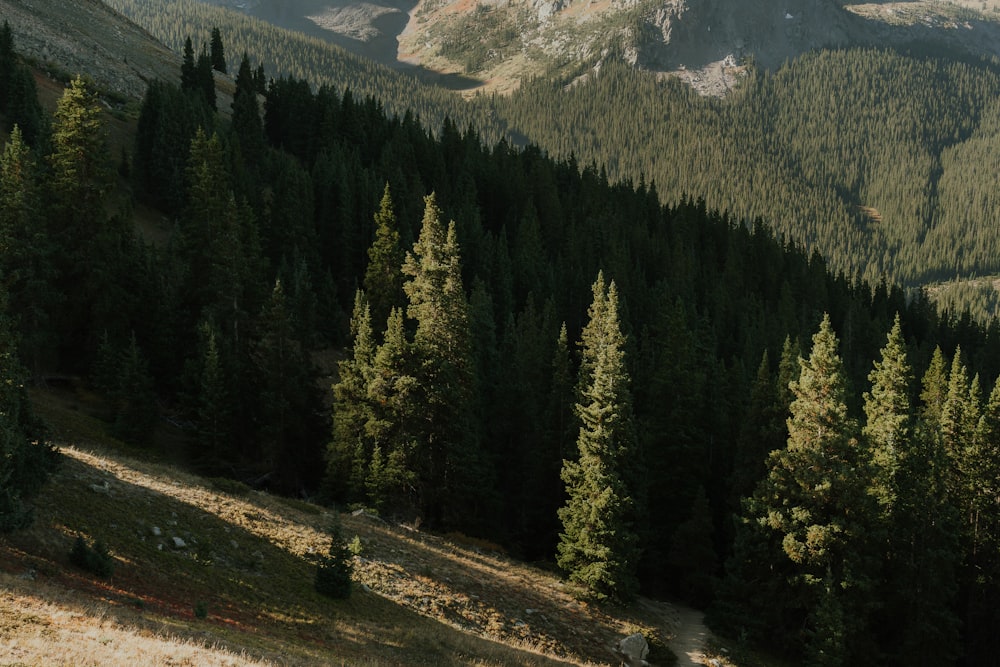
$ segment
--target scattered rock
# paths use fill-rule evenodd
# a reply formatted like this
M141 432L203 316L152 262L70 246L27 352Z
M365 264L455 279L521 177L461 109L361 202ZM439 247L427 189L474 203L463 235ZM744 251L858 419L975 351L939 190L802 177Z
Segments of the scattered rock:
M630 665L641 665L648 655L649 650L648 644L644 636L640 633L636 633L619 641L617 651L623 655Z
M162 535L162 531L159 527L155 525L151 527L150 531L152 536L158 537Z
M105 495L110 495L110 488L109 484L106 479L102 484L90 484L89 487L93 492Z
M187 547L186 542L180 537L176 536L172 538L173 547L177 549L182 549Z

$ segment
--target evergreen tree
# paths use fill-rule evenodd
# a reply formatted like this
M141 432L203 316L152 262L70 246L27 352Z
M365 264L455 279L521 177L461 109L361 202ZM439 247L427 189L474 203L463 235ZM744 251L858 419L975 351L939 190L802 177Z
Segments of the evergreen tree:
M403 287L408 300L407 315L417 323L413 342L414 372L424 406L425 420L421 428L416 456L419 467L421 504L431 525L445 524L474 529L491 515L491 472L481 450L479 424L475 414L477 387L469 326L468 305L462 281L460 254L454 221L445 228L434 194L425 198L425 212L420 236L404 260L403 272L407 279Z
M122 267L106 264L115 253L106 244L120 242L109 231L109 220L105 210L105 198L111 189L113 175L97 98L78 76L65 90L57 105L54 117L51 152L46 156L49 169L44 190L48 205L49 237L58 242L53 255L58 276L58 290L64 297L57 327L62 331L61 342L66 358L77 364L85 364L94 343L88 328L95 323L95 306L108 286L102 276L114 273Z
M352 586L353 558L344 538L340 522L338 518L330 530L331 542L328 554L319 561L314 582L314 587L317 592L325 596L336 599L346 599L350 597Z
M593 285L593 301L588 313L589 320L582 334L582 360L576 413L582 423L577 441L578 459L564 461L562 475L568 498L559 515L563 527L558 548L557 562L572 580L582 585L590 595L599 600L625 601L631 598L637 588L636 573L639 550L635 521L636 512L633 483L626 475L637 446L633 421L629 378L625 364L625 341L619 321L617 290L613 281L606 289L602 273Z
M232 130L240 144L240 150L247 161L255 162L262 159L264 151L264 141L263 124L261 118L256 89L247 53L243 53L236 79L236 89L233 97L232 108ZM257 164L251 164L250 168L255 168Z
M376 351L369 306L363 292L359 290L356 294L351 324L352 354L350 358L338 362L338 382L333 386L332 437L327 453L327 484L335 498L344 501L364 498L367 471L372 452L368 439L367 428L373 417L368 397Z
M871 391L864 394L864 409L866 421L862 432L870 450L873 468L873 482L872 493L878 501L885 516L891 520L897 494L897 474L913 433L910 393L912 374L906 359L905 345L898 313L886 344L882 351L882 360L876 363L868 378L872 385Z
M25 374L18 360L17 337L6 311L6 296L0 279L0 533L27 527L33 518L28 501L41 487L56 464L58 454L46 443L40 423L32 415L24 383Z
M321 450L315 446L323 429L321 402L315 386L315 371L292 326L281 282L277 281L259 319L259 336L253 346L252 356L258 390L258 401L255 405L264 470L277 473L279 486L284 490L296 492L320 481Z
M391 309L402 305L405 298L402 291L402 282L403 276L400 269L403 261L403 256L396 217L388 183L386 183L379 210L375 215L375 239L368 251L369 261L365 272L364 285L371 305L373 322L385 322Z
M198 91L198 80L193 45L190 36L187 36L184 41L182 58L181 73L181 89L185 91Z
M780 570L788 572L786 599L775 604L798 609L806 621L797 638L807 665L849 665L853 653L865 644L871 601L868 597L878 574L871 550L878 527L874 502L867 492L871 483L870 464L858 441L857 426L847 413L847 390L842 361L837 351L838 343L828 316L824 316L808 360L800 359L800 378L790 385L794 396L788 421L789 438L786 449L773 451L768 458L768 475L758 488L748 508L772 544L780 545L786 559Z
M54 289L53 246L41 214L42 209L34 159L27 145L23 142L19 126L15 125L0 157L0 273L7 278L10 297L10 314L19 325L22 356L36 375L54 347L56 337L52 324L53 314L59 301L59 296Z
M112 433L118 438L133 443L144 443L149 436L155 424L158 415L152 377L149 372L147 360L137 344L135 333L133 331L127 349L121 350L117 366L118 374L117 383L110 397L115 412Z
M961 517L969 536L966 540L966 578L970 587L966 619L968 658L973 661L988 662L1000 649L1000 643L995 630L1000 622L1000 562L997 555L1000 550L1000 379L992 390L979 423L973 445L967 452L966 468L969 472L968 486L971 492L966 513Z
M210 48L210 57L213 69L223 74L227 73L227 66L220 29L217 27L213 27L211 35Z
M207 463L217 465L233 460L236 454L233 441L233 407L229 389L227 385L227 374L224 366L217 333L211 324L204 322L199 328L199 335L202 351L197 370L197 391L194 408L196 447L196 457Z
M36 146L45 125L42 109L37 96L37 89L32 71L21 60L14 49L13 37L9 23L5 19L0 31L0 113L4 114L8 123L20 127L25 143Z
M372 413L364 432L371 442L371 457L365 472L365 482L369 501L378 508L408 514L421 509L419 494L425 482L418 477L423 468L416 456L423 451L419 445L425 416L421 390L415 372L412 344L407 340L402 310L393 307L388 318L382 344L378 346L373 362L367 397Z
M217 99L211 58L203 43L201 52L198 57L195 68L195 90L200 93L205 103L213 112L217 110Z
M944 462L937 438L915 427L911 397L913 377L907 358L898 314L881 355L869 376L872 387L864 396L865 425L863 431L869 450L873 472L871 493L879 505L884 527L884 567L879 598L883 604L878 613L886 632L881 639L885 653L908 665L938 665L952 662L955 656L957 620L952 610L956 588L955 571L957 561L954 516L946 502L939 480Z

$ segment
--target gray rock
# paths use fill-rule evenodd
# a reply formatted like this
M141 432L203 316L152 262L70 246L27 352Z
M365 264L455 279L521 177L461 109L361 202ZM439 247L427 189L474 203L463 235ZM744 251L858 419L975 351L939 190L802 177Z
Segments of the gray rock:
M619 641L617 650L625 657L629 664L636 665L640 664L645 660L648 655L649 651L648 643L641 633L636 633Z
M158 537L162 535L162 530L157 526L152 526L150 530L150 531L153 537L154 536Z
M178 549L182 549L187 547L186 542L180 537L176 536L172 538L173 547Z

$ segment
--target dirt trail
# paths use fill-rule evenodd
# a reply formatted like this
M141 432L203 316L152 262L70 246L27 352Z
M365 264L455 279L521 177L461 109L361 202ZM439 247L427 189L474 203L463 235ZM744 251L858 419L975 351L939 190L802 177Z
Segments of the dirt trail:
M674 638L669 642L669 646L678 657L678 667L700 666L706 664L706 657L704 653L704 646L710 632L703 623L703 613L693 609L676 606L677 622Z

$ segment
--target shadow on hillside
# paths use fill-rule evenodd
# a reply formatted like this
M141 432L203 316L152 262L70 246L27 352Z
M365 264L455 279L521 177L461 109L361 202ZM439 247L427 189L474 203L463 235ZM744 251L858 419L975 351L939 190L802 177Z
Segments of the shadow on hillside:
M403 605L357 588L349 600L336 601L321 597L312 589L316 558L330 544L322 533L314 534L309 524L324 526L323 515L283 506L280 499L231 496L134 471L131 467L74 450L64 450L64 462L37 501L35 526L0 543L0 563L15 572L36 569L39 581L78 590L111 606L107 611L85 601L71 603L79 613L96 618L112 617L123 623L158 630L169 624L169 633L202 642L212 626L253 635L252 653L267 660L316 662L317 650L346 661L365 659L373 664L404 664L418 657L421 664L453 664L458 653L488 655L499 650L496 644L465 633L418 614ZM106 543L116 560L115 573L106 581L69 566L68 553L77 534ZM277 514L296 517L276 538L308 553L298 556L260 533ZM515 648L502 647L507 660L516 655L515 664L536 665L557 663ZM209 616L203 620L195 618L195 606L205 603ZM144 612L164 615L165 619L149 619ZM236 644L228 649L248 650Z

